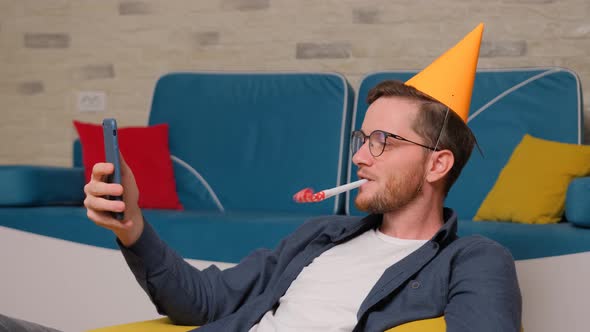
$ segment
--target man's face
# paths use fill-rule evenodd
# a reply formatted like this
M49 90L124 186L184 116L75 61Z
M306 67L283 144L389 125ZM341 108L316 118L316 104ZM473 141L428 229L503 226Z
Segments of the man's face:
M388 137L382 154L376 158L371 154L368 140L353 156L352 160L358 167L358 177L370 180L359 188L355 203L358 209L372 213L385 213L395 211L409 204L418 196L424 178L426 154L424 148L407 142ZM411 129L413 122L418 111L418 104L407 99L398 97L381 97L371 104L368 109L361 129L367 135L376 130L380 130L395 134L416 142L424 143L423 139Z

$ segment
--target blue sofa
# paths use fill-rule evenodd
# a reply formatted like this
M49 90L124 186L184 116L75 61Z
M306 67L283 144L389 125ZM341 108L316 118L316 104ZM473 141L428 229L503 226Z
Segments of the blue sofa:
M148 125L167 123L170 129L169 146L175 174L177 192L185 210L144 210L144 215L166 241L187 258L235 263L252 250L262 247L274 247L278 241L312 216L342 213L344 206L343 195L318 204L296 204L291 197L304 187L329 188L343 184L347 176L344 172L348 153L348 138L354 98L353 90L343 76L335 73L171 73L160 78L155 87ZM81 205L84 197L82 190L84 184L81 147L78 141L74 143L74 168L56 168L25 166L5 166L0 169L0 176L9 189L0 195L0 225L25 231L106 248L116 248L112 233L96 226L86 218L86 211ZM61 177L53 177L53 172L59 172Z
M352 205L351 192L316 204L295 204L291 195L305 187L330 188L355 179L354 166L350 163L348 141L351 130L359 127L367 107L365 100L368 89L383 79L407 80L414 71L374 72L363 79L356 94L343 76L331 73L171 73L160 78L155 86L149 124L169 123L170 129L170 147L178 194L185 210L145 210L145 216L165 241L187 258L235 263L255 248L272 246L312 216L335 214L359 215ZM483 234L507 246L517 260L590 251L590 230L579 226L590 220L590 211L577 208L574 220L551 225L529 225L497 221L473 222L472 218L523 134L528 133L551 140L580 144L583 136L581 88L577 75L559 67L501 70L480 70L477 74L469 124L477 136L485 157L475 152L446 201L460 216L459 234ZM112 234L88 221L82 205L84 180L79 142L74 142L73 168L30 166L0 166L0 178L6 189L0 195L0 226L11 228L105 248L117 248ZM568 207L586 203L582 200L590 195L587 179L575 180L576 195L568 198Z

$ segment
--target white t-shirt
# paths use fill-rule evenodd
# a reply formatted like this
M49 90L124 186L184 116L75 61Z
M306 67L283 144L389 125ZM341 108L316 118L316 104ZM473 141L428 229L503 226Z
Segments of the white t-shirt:
M359 236L325 251L303 270L280 299L276 311L270 310L262 318L259 323L251 328L249 332L292 331L352 331L357 323L356 315L361 304L386 269L410 254L424 244L427 240L407 240L387 236L376 229L367 231Z

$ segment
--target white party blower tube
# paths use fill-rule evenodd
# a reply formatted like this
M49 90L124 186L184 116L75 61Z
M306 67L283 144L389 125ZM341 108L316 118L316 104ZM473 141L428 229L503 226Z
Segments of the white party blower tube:
M361 179L354 182L353 182L336 187L330 189L322 190L325 194L325 198L328 198L339 194L348 191L355 189L359 187L363 184L369 181L365 179Z

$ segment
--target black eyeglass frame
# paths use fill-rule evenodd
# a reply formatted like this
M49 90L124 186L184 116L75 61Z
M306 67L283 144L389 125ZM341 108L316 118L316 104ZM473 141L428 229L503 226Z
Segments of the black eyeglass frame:
M376 132L382 133L385 137L385 141L383 145L382 149L380 153L376 155L371 151L371 147L369 145L369 150L372 156L376 158L383 154L386 145L386 141L388 137L394 138L394 139L411 143L427 149L433 151L438 151L441 149L422 144L405 138L396 134L391 133L381 130L375 130L368 135L367 135L361 130L356 130L351 133L351 142L355 138L355 134L360 134L363 138L363 142L359 146L357 151L353 151L353 144L350 144L351 153L355 154L369 139L370 143L370 137Z

